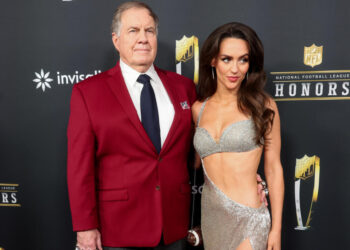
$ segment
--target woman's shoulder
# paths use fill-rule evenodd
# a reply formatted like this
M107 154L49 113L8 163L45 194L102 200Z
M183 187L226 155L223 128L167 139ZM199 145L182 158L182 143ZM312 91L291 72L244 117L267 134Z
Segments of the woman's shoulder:
M200 110L201 106L203 105L203 101L196 100L193 104L192 106L192 110Z
M197 123L198 117L202 106L204 101L200 101L198 100L193 103L191 108L192 110L193 121L196 123Z

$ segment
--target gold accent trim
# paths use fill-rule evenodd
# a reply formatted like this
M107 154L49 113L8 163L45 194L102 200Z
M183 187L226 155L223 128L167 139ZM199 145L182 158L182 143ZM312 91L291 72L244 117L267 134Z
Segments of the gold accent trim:
M19 192L16 190L0 190L0 192L5 192L12 193Z
M276 81L276 83L281 82L306 82L304 83L311 82L317 82L315 81L324 82L328 82L326 81L331 82L332 80L337 81L343 81L350 80L350 79L333 79L317 80L309 80L305 79L306 80L288 80L282 81L284 80L280 81L281 80L275 81L271 81L275 83Z
M194 36L194 50L195 48L194 55L194 80L193 80L196 85L198 83L199 75L199 51L198 38Z
M274 98L275 101L310 101L317 100L321 101L336 100L350 100L350 97L316 97L304 98L300 97L302 98Z
M20 185L18 184L10 184L0 183L0 186L14 186L18 187Z
M19 204L0 204L0 206L11 207L21 207L21 205Z
M311 219L312 207L314 202L317 202L319 187L320 169L320 158L316 156L314 156L315 160L314 165L315 169L314 180L314 185L313 194L309 211L309 213L306 224L307 228L309 226Z
M271 72L269 73L273 75L280 74L308 74L325 73L350 73L350 70L326 70L324 71L298 71L282 72Z

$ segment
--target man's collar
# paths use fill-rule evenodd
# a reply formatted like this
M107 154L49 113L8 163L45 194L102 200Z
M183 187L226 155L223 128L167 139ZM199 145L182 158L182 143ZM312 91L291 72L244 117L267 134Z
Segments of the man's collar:
M153 63L147 71L143 73L139 72L128 65L120 59L120 67L122 72L124 76L128 78L128 82L133 83L133 85L136 84L136 81L140 74L145 74L149 75L151 79L155 82L154 80L156 79L157 73L155 69Z

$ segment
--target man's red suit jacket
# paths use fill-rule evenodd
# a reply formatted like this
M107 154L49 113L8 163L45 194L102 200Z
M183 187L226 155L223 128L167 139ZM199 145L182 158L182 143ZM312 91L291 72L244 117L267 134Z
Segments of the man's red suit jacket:
M82 231L97 228L101 231L103 245L113 247L127 247L154 246L158 244L162 234L165 244L170 243L185 237L188 228L190 196L191 191L187 166L188 156L192 142L192 119L190 107L196 98L194 83L189 79L175 73L155 68L171 100L175 110L174 120L159 155L142 126L127 89L118 63L114 68L95 76L89 78L75 85L72 92L70 116L68 128L68 166L67 170L69 197L74 231Z

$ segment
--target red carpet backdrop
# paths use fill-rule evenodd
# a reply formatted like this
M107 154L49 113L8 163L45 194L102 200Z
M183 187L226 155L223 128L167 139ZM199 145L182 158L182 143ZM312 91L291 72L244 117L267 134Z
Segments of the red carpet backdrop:
M349 18L350 2L343 0L336 1L324 0L296 1L226 0L217 1L205 0L148 0L147 2L160 17L158 53L156 63L159 67L186 75L197 82L199 51L206 37L218 26L231 21L243 22L255 29L265 45L265 67L268 78L266 89L277 102L280 111L282 130L282 150L281 155L285 179L285 197L283 219L282 250L307 250L350 249L349 217L350 205L349 193L350 159L349 151L350 135L350 45ZM111 0L98 1L94 0L19 1L14 0L1 3L0 119L0 250L51 250L74 249L75 236L72 230L66 183L66 130L69 114L69 104L72 86L82 80L114 66L118 58L111 41L110 26L113 11L123 1ZM192 188L200 196L201 187L197 185ZM199 212L195 218L199 222ZM258 172L263 173L262 165Z

